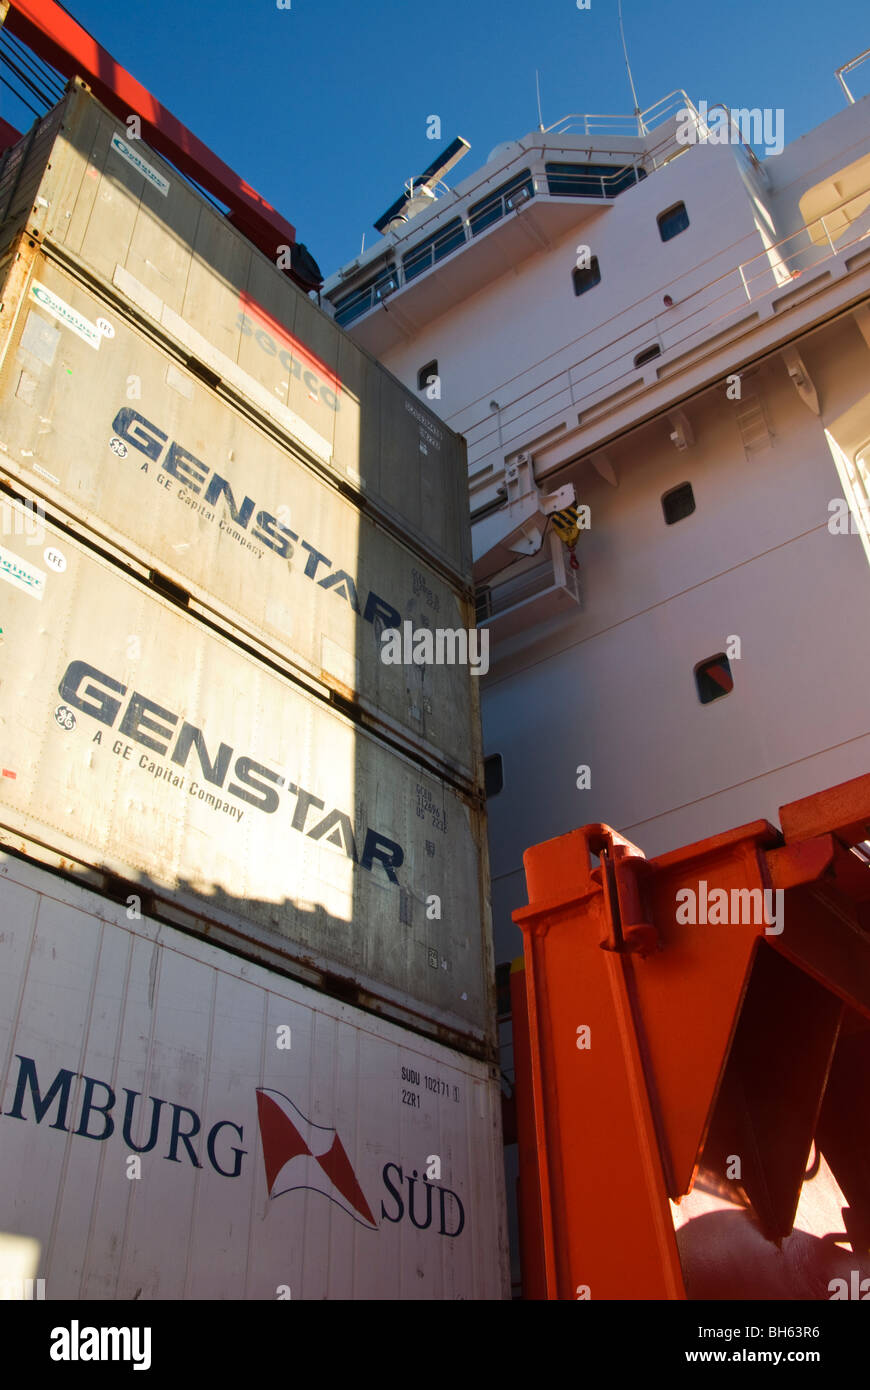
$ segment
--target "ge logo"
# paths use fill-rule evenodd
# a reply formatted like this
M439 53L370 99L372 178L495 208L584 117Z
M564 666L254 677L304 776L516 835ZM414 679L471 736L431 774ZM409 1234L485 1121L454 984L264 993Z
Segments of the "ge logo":
M123 458L127 456L128 450L127 445L115 435L110 440L109 447L118 457Z
M110 339L115 336L115 331L113 325L103 317L96 320L96 326L101 335L106 338Z
M69 731L76 727L76 719L74 713L66 705L59 705L54 712L54 716L57 723L63 728Z

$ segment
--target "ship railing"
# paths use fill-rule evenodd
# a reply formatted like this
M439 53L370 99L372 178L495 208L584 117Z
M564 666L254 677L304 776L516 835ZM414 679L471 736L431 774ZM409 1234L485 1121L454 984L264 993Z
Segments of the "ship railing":
M638 349L656 341L665 355L686 350L702 333L708 336L752 301L799 282L805 270L819 271L833 258L870 236L870 186L853 194L841 204L705 284L662 313L661 288L628 306L615 317L628 323L625 329L602 345L600 341L601 325L550 355L551 360L573 349L576 355L570 365L558 370L512 398L512 388L522 380L522 374L497 386L478 402L484 412L476 421L456 423L468 440L470 465L476 469L488 455L525 448L523 440L558 408L588 408L588 404L628 385L639 374L633 358ZM499 413L500 438L485 403L493 395L507 402ZM865 199L865 207L850 216L847 211ZM803 237L811 238L808 246L793 245ZM546 358L536 368L546 368Z
M805 270L832 256L837 256L870 234L870 216L863 215L870 206L870 187L849 197L823 215L774 243L739 266L738 271L746 298L750 301L799 278ZM841 235L847 228L855 230L846 240L841 240ZM854 212L854 205L863 201L863 207Z
M586 135L634 135L643 137L657 126L687 110L698 116L696 109L683 89L677 89L644 111L630 115L570 113L545 129L544 134L563 134L581 132Z
M850 90L845 80L845 75L861 65L870 58L870 47L834 71L835 77L840 84L849 103L854 104L856 99Z
M665 122L675 118L682 118L686 127L693 126L697 132L697 143L703 143L714 137L709 125L684 91L677 90L646 111L632 116L600 116L571 114L545 130L546 134L563 134L581 131L585 134L610 135L647 134ZM659 144L648 151L644 159L655 169L688 147L673 130ZM723 103L712 103L706 109L708 115L720 109L726 113L729 123L730 131L736 133L737 139L732 136L732 143L737 145L759 173L763 173L763 166L745 138L729 107Z

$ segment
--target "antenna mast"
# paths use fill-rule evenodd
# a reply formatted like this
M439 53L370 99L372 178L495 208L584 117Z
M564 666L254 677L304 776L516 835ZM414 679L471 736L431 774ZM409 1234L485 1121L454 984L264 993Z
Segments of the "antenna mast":
M642 135L646 133L643 123L630 65L625 38L622 13L622 0L618 0L618 19L627 72L634 102L634 114L638 123L638 133Z
M539 125L539 131L544 131L544 127L542 115L539 76L539 72L536 68L536 84L537 106Z

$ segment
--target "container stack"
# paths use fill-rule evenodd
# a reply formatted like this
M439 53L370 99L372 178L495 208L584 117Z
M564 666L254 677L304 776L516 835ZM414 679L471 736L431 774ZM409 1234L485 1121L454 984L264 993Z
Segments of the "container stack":
M494 1060L494 1004L478 701L469 663L408 661L414 633L473 630L465 445L338 328L197 191L78 85L0 163L0 590L0 859L3 1184L0 1229L38 1240L47 1298L502 1298L506 1286L499 1090ZM403 632L403 660L383 660L386 629Z

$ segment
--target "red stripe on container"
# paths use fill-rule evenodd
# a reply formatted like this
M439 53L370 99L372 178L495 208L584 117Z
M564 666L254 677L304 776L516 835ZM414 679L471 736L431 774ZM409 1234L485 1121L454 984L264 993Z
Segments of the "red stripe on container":
M336 394L341 393L342 383L334 372L263 308L244 291L240 291L240 302L244 311L268 328L271 334L291 348L295 354L305 361L329 383Z

